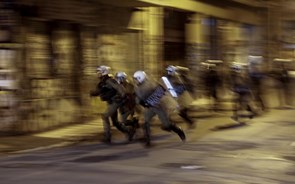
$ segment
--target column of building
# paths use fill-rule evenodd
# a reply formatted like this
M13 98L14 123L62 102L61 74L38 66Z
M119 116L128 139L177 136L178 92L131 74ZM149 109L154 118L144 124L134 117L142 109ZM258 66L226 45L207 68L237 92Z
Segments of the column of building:
M209 49L208 36L208 26L206 26L204 22L206 18L206 16L201 14L196 13L192 13L188 18L189 19L185 29L186 49L186 58L187 64L191 70L190 74L192 75L192 79L193 79L197 97L201 94L204 87L203 84L202 86L203 82L201 79L203 72L202 62L204 62L208 59L208 55L207 54Z
M9 131L12 125L15 124L18 119L15 115L17 112L17 103L18 97L16 92L18 89L18 81L19 73L16 69L18 63L19 65L19 58L21 45L17 41L17 37L18 17L15 11L14 6L15 4L10 1L4 0L0 2L0 114L1 118L0 127L0 134L3 132Z
M162 65L163 61L162 57L163 49L162 50L163 42L163 8L159 7L150 7L144 9L143 21L144 23L143 28L144 26L143 39L143 69L148 73L156 78L157 78L162 71L163 67Z

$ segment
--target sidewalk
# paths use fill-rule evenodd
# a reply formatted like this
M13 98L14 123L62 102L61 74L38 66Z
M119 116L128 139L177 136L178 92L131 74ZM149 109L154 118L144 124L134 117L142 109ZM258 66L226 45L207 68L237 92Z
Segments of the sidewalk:
M32 134L31 135L11 136L1 137L0 142L0 155L4 155L10 153L17 153L27 151L42 149L57 147L73 144L83 141L92 140L99 140L102 138L103 128L100 118L95 119L86 123L72 125L65 127L45 132ZM290 120L295 122L293 114L295 113L295 109L291 109L287 110L271 110L262 116L255 118L251 121L257 121L263 119L278 119L281 117L287 118L289 122ZM204 114L210 114L210 111L205 107L209 107L205 103L201 104L199 103L201 110L193 112L196 117L206 118L209 123L211 118L215 118L218 116L226 122L228 123L230 118L228 110L227 112L213 113L208 116L204 116Z
M1 136L0 141L0 154L14 153L33 150L50 148L68 145L87 140L91 140L96 139L98 140L102 138L103 128L102 121L98 115L97 119L81 124L76 124L67 126L44 132L39 133L35 133L27 135ZM193 101L193 107L194 111L202 112L203 115L207 117L210 112L206 110L208 110L208 100L204 99L199 100L201 101Z
M30 151L28 150L43 149L50 148L68 145L81 141L88 139L95 136L100 136L103 131L102 123L98 117L98 119L86 123L80 124L71 125L64 127L44 132L27 135L12 136L0 137L0 154L10 153L21 152L25 150Z

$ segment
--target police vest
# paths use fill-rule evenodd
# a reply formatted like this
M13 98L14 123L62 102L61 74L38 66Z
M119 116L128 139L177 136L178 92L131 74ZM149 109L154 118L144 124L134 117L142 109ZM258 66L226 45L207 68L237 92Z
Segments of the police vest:
M99 83L98 86L100 93L99 95L101 100L104 101L110 101L117 93L117 92L112 86L108 85L106 81L110 79L110 77L107 78Z

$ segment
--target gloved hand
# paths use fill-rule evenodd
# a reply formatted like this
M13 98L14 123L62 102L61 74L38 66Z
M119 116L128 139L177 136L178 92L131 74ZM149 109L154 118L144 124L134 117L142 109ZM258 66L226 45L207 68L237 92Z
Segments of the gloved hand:
M150 107L150 105L145 102L141 100L139 103L141 105L146 108Z

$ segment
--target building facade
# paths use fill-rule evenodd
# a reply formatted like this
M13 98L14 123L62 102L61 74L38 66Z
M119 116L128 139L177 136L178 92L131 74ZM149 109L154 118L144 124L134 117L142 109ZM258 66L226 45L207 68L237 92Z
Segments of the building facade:
M219 69L222 76L226 77L227 67L233 62L247 62L248 55L263 55L266 61L265 65L270 69L272 60L277 57L283 58L290 57L294 60L294 42L289 42L291 37L285 29L291 30L294 25L294 19L290 18L286 21L280 20L277 4L270 4L266 7L259 4L255 1L251 4L228 0L222 3L208 0L184 0L180 2L176 0L129 0L123 3L117 0L108 1L100 0L62 0L58 1L44 0L20 0L10 1L1 1L0 57L1 83L1 111L2 121L0 126L1 132L26 133L40 131L53 128L71 123L80 123L91 118L97 118L104 108L105 104L89 97L89 91L96 86L95 68L99 65L107 65L112 68L112 72L123 71L130 76L137 70L144 70L153 77L157 78L162 74L166 66L170 64L184 66L191 69L192 76L199 90L196 98L202 94L201 63L207 60L222 60L223 64ZM229 94L225 86L221 93ZM284 42L280 39L273 39L273 37L283 38Z

